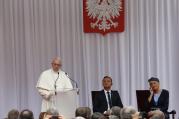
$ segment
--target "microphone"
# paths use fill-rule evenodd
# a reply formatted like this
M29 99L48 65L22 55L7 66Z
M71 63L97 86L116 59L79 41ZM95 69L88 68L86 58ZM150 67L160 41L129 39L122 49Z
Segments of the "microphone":
M54 85L55 91L55 95L57 95L57 89L56 91L57 86L56 83L59 77L59 73L58 71L58 75L56 80L55 81Z
M65 71L65 74L75 85L77 89L77 93L79 96L79 91L78 84L75 80L71 79L67 73Z

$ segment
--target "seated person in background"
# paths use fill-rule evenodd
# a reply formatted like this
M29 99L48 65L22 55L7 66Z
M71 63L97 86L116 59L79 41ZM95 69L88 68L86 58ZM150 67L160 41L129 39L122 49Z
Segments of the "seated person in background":
M122 109L123 108L117 107L119 106L115 106L111 108L111 114L109 115L114 115L118 117L119 119L121 117L120 113Z
M136 109L133 109L135 108L128 106L130 107L125 107L122 109L121 110L121 118L119 119L140 119L139 113L140 114L137 110L136 112Z
M47 110L48 111L43 114L43 119L64 119L64 118L61 114L60 116L58 110L51 108Z
M80 107L76 109L75 113L75 117L82 117L86 119L90 119L91 117L91 109L88 107Z
M44 119L46 114L48 113L45 112L41 112L39 116L39 119Z
M165 119L165 117L164 113L159 110L154 110L156 111L151 111L149 112L149 116L150 118L148 119Z
M104 114L114 106L118 106L122 108L123 106L122 101L121 103L121 99L119 95L118 91L115 91L111 90L112 84L112 78L108 76L105 76L102 81L102 82L104 89L100 91L99 92L95 97L94 99L93 108L93 112L99 112Z
M8 119L18 119L19 115L19 111L15 109L13 109L9 111L8 114Z
M151 93L149 97L148 98L147 104L149 111L150 114L150 111L157 110L159 110L163 112L165 116L166 119L170 117L169 116L167 112L169 104L169 93L168 91L164 89L160 89L160 86L159 79L157 78L152 77L152 79L151 77L148 81L150 86L150 91Z
M98 112L94 112L91 117L91 119L107 119L102 113Z
M34 119L34 117L33 112L27 109L26 109L22 111L21 112L19 118L20 119Z
M109 115L108 119L121 119L117 116L113 115Z

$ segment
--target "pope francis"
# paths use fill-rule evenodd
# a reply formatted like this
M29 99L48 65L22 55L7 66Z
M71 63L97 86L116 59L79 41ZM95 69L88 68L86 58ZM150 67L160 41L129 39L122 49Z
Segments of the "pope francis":
M54 105L53 96L56 95L56 92L63 91L65 91L73 89L73 87L70 80L66 74L66 73L61 70L62 64L60 58L54 58L51 63L52 68L45 71L41 73L41 74L36 86L39 92L43 99L42 101L42 105L41 112L46 112L49 108L53 108Z

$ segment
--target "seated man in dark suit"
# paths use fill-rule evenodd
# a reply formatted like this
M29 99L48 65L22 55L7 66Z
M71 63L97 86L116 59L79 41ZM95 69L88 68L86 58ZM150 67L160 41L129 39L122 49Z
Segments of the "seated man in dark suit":
M114 106L118 106L122 108L123 106L122 101L121 103L121 99L119 95L118 91L115 91L111 90L112 84L112 78L108 76L105 76L102 81L102 82L104 89L100 91L99 92L95 97L93 103L93 112L96 112L105 113L105 111L109 110Z
M150 111L155 110L159 110L163 112L165 116L166 119L170 117L169 116L167 112L169 104L169 93L168 91L164 89L160 89L160 85L159 80L158 78L151 77L153 78L151 78L148 80L150 87L150 91L151 93L149 97L148 96L147 105L148 107L146 108L150 110L147 111L149 116L150 116Z

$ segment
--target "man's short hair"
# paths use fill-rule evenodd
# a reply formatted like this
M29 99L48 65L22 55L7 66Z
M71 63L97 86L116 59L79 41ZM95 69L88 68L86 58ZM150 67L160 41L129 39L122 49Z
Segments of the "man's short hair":
M111 115L114 115L120 118L121 116L120 117L121 114L120 113L122 109L118 106L115 106L111 108Z
M19 115L19 111L15 109L13 109L9 111L8 114L8 119L18 119Z
M151 81L155 81L159 82L159 79L155 77L150 77L152 78L148 79L149 84Z
M103 80L106 78L109 78L111 81L112 83L112 78L109 76L105 76L104 75Z
M118 116L114 115L110 115L109 118L110 119L120 119Z
M47 113L45 112L41 112L39 115L39 119L43 119L44 117Z
M34 117L33 112L27 109L26 109L22 111L21 112L19 118L20 119L34 119Z
M91 115L91 109L88 107L80 107L76 109L75 114L76 117L83 117L87 119L90 119Z
M132 119L134 114L138 112L132 107L126 107L122 109L121 112L121 119Z
M105 117L102 113L98 112L94 112L91 117L91 119L105 119Z
M59 115L59 111L58 110L53 108L49 108L46 112L46 114L50 115L57 116Z

